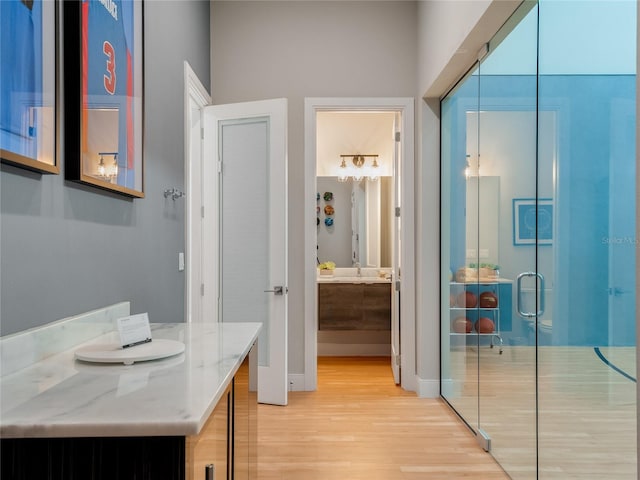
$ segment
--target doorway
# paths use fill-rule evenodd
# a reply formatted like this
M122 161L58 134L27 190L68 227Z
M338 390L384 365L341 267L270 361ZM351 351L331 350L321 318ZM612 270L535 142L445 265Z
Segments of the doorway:
M382 333L372 330L360 335L360 344L355 346L354 354L388 354L396 381L408 390L415 390L415 314L414 269L408 260L414 258L413 221L400 222L402 218L413 219L413 99L336 99L312 98L305 101L305 212L314 212L305 225L305 390L315 390L317 386L317 353L341 354L355 345L348 338L356 330L342 331L342 343L333 341L340 332L323 332L319 330L317 264L339 258L337 268L346 270L339 274L372 275L381 279L386 275L391 298L392 322L385 341ZM344 141L332 154L326 143L319 140L321 130L334 127L328 135L345 137L343 129L335 124L352 120L365 123L375 118L376 114L389 120L390 127L387 134L391 141L384 147L375 145L375 138L356 143ZM320 239L336 240L338 231L342 232L344 255L334 248L320 248ZM367 283L359 280L349 287L341 282L340 292L351 287L361 299L369 293ZM387 231L392 247L383 246L376 238L381 238L380 229ZM362 207L363 214L359 216L358 197L369 198L369 208ZM341 206L336 205L338 199L324 200L325 192L332 194L341 192ZM375 226L366 221L365 211L379 219ZM364 151L365 148L384 151L384 155L375 151ZM385 174L379 175L372 174L374 168ZM381 215L380 209L385 207L390 210ZM383 179L373 180L371 176L379 176ZM402 298L402 310L400 315L400 298ZM360 176L370 178L364 179L353 179ZM407 339L402 345L401 338Z

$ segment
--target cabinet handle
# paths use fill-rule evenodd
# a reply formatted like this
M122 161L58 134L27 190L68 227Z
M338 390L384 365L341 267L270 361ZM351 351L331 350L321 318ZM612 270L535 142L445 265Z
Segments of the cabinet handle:
M537 316L541 316L544 312L545 306L545 282L544 277L542 274L535 272L524 272L519 274L517 278L517 311L519 315L525 318L532 318ZM523 312L521 307L522 303L522 292L521 285L523 277L537 277L540 282L540 298L539 309L536 313L530 312Z
M214 480L215 478L215 469L213 464L209 464L205 466L205 480Z

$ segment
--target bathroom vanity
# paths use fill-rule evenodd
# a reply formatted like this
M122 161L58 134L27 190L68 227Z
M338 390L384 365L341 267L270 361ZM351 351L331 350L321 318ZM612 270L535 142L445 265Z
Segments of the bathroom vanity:
M332 276L318 276L318 330L355 330L386 331L390 330L391 314L391 276L390 271L380 269L364 268L358 273L356 268L338 268Z
M0 476L9 479L74 479L78 478L202 480L243 479L255 478L256 460L257 368L257 338L260 327L258 323L174 324L152 324L153 339L169 339L185 343L185 353L162 359L136 363L132 365L86 363L73 358L78 347L93 343L113 343L117 334L109 329L109 320L102 324L107 333L56 350L55 345L63 336L80 339L95 325L70 323L44 335L36 330L0 340L2 359L0 429L2 462Z

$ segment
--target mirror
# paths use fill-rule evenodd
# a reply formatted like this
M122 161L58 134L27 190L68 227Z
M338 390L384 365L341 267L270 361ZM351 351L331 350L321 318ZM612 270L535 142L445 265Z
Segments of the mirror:
M499 265L499 247L500 189L499 176L473 176L466 179L466 267L471 263L483 263ZM478 212L478 205L482 206Z
M369 180L340 182L336 176L317 176L317 189L319 196L317 203L317 221L318 257L319 262L332 261L339 267L351 267L358 263L363 267L376 268L391 267L392 261L391 253L393 217L392 196L392 177L381 177L376 181ZM327 192L331 193L330 200L324 200Z

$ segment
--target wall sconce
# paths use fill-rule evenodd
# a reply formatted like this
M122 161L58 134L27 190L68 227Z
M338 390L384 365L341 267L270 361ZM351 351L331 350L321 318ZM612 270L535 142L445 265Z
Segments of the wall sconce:
M340 168L340 172L338 176L338 181L343 182L347 181L350 177L357 182L361 181L364 177L368 177L372 181L376 181L379 177L377 170L379 167L377 160L379 155L375 154L346 154L340 155L341 159ZM368 157L373 158L372 165L369 167L365 166L365 161ZM349 167L346 162L346 158L351 158L353 167Z

